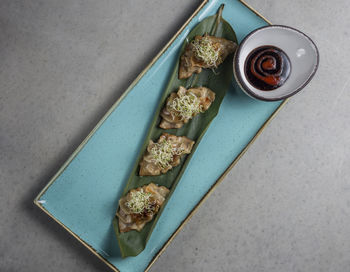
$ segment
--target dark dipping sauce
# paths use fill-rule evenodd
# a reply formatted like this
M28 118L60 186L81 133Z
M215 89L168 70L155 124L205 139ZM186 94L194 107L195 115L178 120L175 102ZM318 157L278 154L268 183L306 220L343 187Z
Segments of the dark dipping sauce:
M275 89L283 85L290 75L291 67L290 61L287 55L282 50L278 48L273 46L268 45L259 47L253 50L248 56L245 63L245 73L248 80L252 85L258 89L265 91L270 91Z

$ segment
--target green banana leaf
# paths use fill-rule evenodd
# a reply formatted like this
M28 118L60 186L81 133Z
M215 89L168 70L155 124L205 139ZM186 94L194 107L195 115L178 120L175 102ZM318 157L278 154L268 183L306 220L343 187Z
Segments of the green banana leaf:
M129 190L135 188L148 184L152 182L156 184L165 186L171 190L167 198L167 201L173 192L201 139L211 122L217 114L221 103L231 82L232 76L232 54L214 71L205 68L200 74L196 74L187 79L179 80L178 73L179 61L177 63L172 74L169 82L161 98L153 120L150 125L149 131L128 180L124 191L123 196L127 194ZM215 101L206 112L198 115L191 120L180 129L172 129L166 130L159 128L160 118L159 114L164 105L167 98L171 92L177 91L180 85L187 88L201 86L208 87L216 93ZM180 136L186 136L195 141L192 153L181 158L181 163L165 174L158 176L146 176L142 177L138 175L139 167L139 163L146 149L150 139L157 141L160 135L165 132ZM121 251L122 257L135 256L143 251L162 212L166 203L166 201L158 213L152 221L146 224L144 228L139 232L134 230L123 233L119 233L118 218L114 216L113 225ZM197 35L203 35L206 33L218 37L222 37L237 43L236 35L231 26L221 17L223 4L216 15L208 17L201 22L190 32L179 53L179 60L184 50L186 45Z

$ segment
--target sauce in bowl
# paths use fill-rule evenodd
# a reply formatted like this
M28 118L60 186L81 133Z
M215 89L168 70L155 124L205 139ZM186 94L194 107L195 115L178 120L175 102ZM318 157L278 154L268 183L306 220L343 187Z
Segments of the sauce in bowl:
M250 52L245 62L245 71L246 77L250 83L256 88L265 91L270 91L282 86L289 76L291 71L291 64L289 59L285 52L284 52L279 48L269 45L265 45L267 46L262 46L255 49Z

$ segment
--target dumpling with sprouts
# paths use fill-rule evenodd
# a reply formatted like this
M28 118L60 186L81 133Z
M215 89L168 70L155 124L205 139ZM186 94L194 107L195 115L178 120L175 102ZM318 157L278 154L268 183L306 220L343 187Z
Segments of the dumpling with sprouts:
M162 120L159 126L164 129L180 128L191 119L198 114L204 112L209 109L209 108L215 99L215 93L208 88L204 87L191 88L187 90L184 87L180 86L177 92L171 93L167 100L164 108L162 109L161 114Z
M159 137L157 144L150 140L148 146L144 155L140 163L139 176L154 176L166 173L167 172L174 167L180 164L181 156L186 154L190 154L193 146L195 142L188 138L184 136L177 136L166 133L164 133Z
M237 44L232 41L226 39L213 36L211 36L207 35L201 36L197 36L187 45L183 54L180 59L179 74L179 79L185 79L190 77L194 73L200 73L202 70L202 68L210 68L215 69L225 60L227 56L234 52L237 46Z
M140 231L144 227L146 223L151 221L158 212L160 208L163 204L166 198L169 193L169 189L163 186L158 186L153 183L134 189L130 190L128 194L119 200L119 208L116 215L119 219L119 229L121 233L130 231L131 230L135 230Z

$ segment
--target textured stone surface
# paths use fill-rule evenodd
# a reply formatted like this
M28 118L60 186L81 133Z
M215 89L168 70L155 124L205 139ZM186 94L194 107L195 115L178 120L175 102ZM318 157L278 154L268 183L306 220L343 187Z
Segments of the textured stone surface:
M54 222L31 204L34 197L137 75L175 33L201 1L180 0L144 1L140 0L126 1L67 1L1 0L0 5L0 170L0 271L108 271L108 268ZM344 272L350 269L350 100L349 83L350 7L347 0L323 1L318 0L272 1L249 0L248 2L274 23L290 25L302 30L312 37L320 48L321 60L319 71L305 91L292 98L204 205L199 210L156 263L150 271L265 271L269 272L310 271Z

